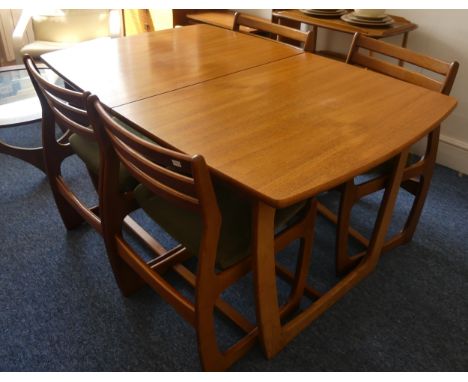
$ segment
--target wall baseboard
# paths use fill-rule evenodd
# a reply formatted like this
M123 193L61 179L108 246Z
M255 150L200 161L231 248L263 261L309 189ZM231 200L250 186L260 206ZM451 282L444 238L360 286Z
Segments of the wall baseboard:
M445 166L464 174L468 174L468 143L445 135L441 135L440 138L437 159L437 163ZM411 151L417 154L423 154L425 147L425 142L419 142L414 145Z

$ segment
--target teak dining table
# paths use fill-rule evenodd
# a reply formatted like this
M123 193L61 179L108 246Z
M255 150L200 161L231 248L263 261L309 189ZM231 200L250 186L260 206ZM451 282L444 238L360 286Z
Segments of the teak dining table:
M440 124L457 105L453 98L376 73L322 57L273 41L206 25L195 25L177 29L103 42L98 49L91 43L43 56L45 62L79 88L92 91L119 116L149 136L168 146L186 153L203 155L212 171L249 196L254 206L252 246L259 336L267 357L272 357L314 320L375 269L389 224L410 146ZM393 171L387 186L366 256L352 271L289 322L282 324L279 319L274 254L274 220L275 210L316 196L391 158L395 158Z

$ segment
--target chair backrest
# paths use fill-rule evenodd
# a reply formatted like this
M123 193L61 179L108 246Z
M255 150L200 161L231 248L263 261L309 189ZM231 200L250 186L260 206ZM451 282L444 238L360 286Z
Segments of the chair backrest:
M175 202L180 206L199 212L207 225L218 222L219 212L216 199L211 180L209 170L203 157L199 155L192 156L183 154L151 142L140 137L126 129L115 121L96 96L92 95L88 100L88 113L95 131L101 142L102 147L109 147L109 143L116 154L115 158L107 154L108 168L115 167L118 163L117 158L124 165L134 178L143 184L155 194L169 201ZM113 181L106 175L106 182Z
M346 62L362 66L372 70L425 88L443 93L448 95L450 92L457 73L459 64L455 61L450 63L446 62L391 44L356 33L349 50ZM427 72L431 72L431 76L412 70L408 65L400 66L401 62L413 65L418 68L424 69ZM381 58L381 56L390 57L399 61L397 63L393 63ZM362 52L361 49L365 49L368 52ZM431 77L434 73L435 77Z
M239 31L241 26L243 26L255 29L259 31L267 32L282 38L293 40L304 44L303 49L306 51L314 52L315 39L312 31L306 32L282 25L273 23L271 21L261 18L242 13L236 12L233 23L233 31Z
M108 9L70 9L68 10L56 10L48 12L41 12L41 14L35 14L32 19L32 24L36 40L58 42L79 42L101 37L106 37L111 35L110 25L110 13Z
M43 76L42 76L33 60L29 55L24 55L24 63L40 100L43 112L43 118L53 126L53 122L59 125L62 130L71 132L94 139L95 137L93 129L90 126L90 122L86 110L86 100L90 93L76 91L64 88L50 82Z

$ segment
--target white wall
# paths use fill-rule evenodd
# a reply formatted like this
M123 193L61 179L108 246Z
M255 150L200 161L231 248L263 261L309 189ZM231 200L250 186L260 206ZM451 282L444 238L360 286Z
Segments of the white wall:
M461 64L451 93L458 101L458 106L442 125L441 140L439 148L438 162L468 175L468 39L468 10L392 10L387 12L404 17L419 25L417 29L409 34L408 48L425 53L429 55L449 61L456 60Z

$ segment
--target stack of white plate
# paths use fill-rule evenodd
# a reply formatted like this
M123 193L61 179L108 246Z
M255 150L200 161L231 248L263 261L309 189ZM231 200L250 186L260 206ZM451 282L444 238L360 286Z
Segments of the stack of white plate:
M366 14L363 12L350 12L352 13L345 14L341 16L341 19L351 24L360 26L371 27L387 27L392 25L394 21L392 18L384 13L377 15Z
M347 13L348 12L344 9L301 9L299 10L305 14L316 17L333 18L338 18Z

